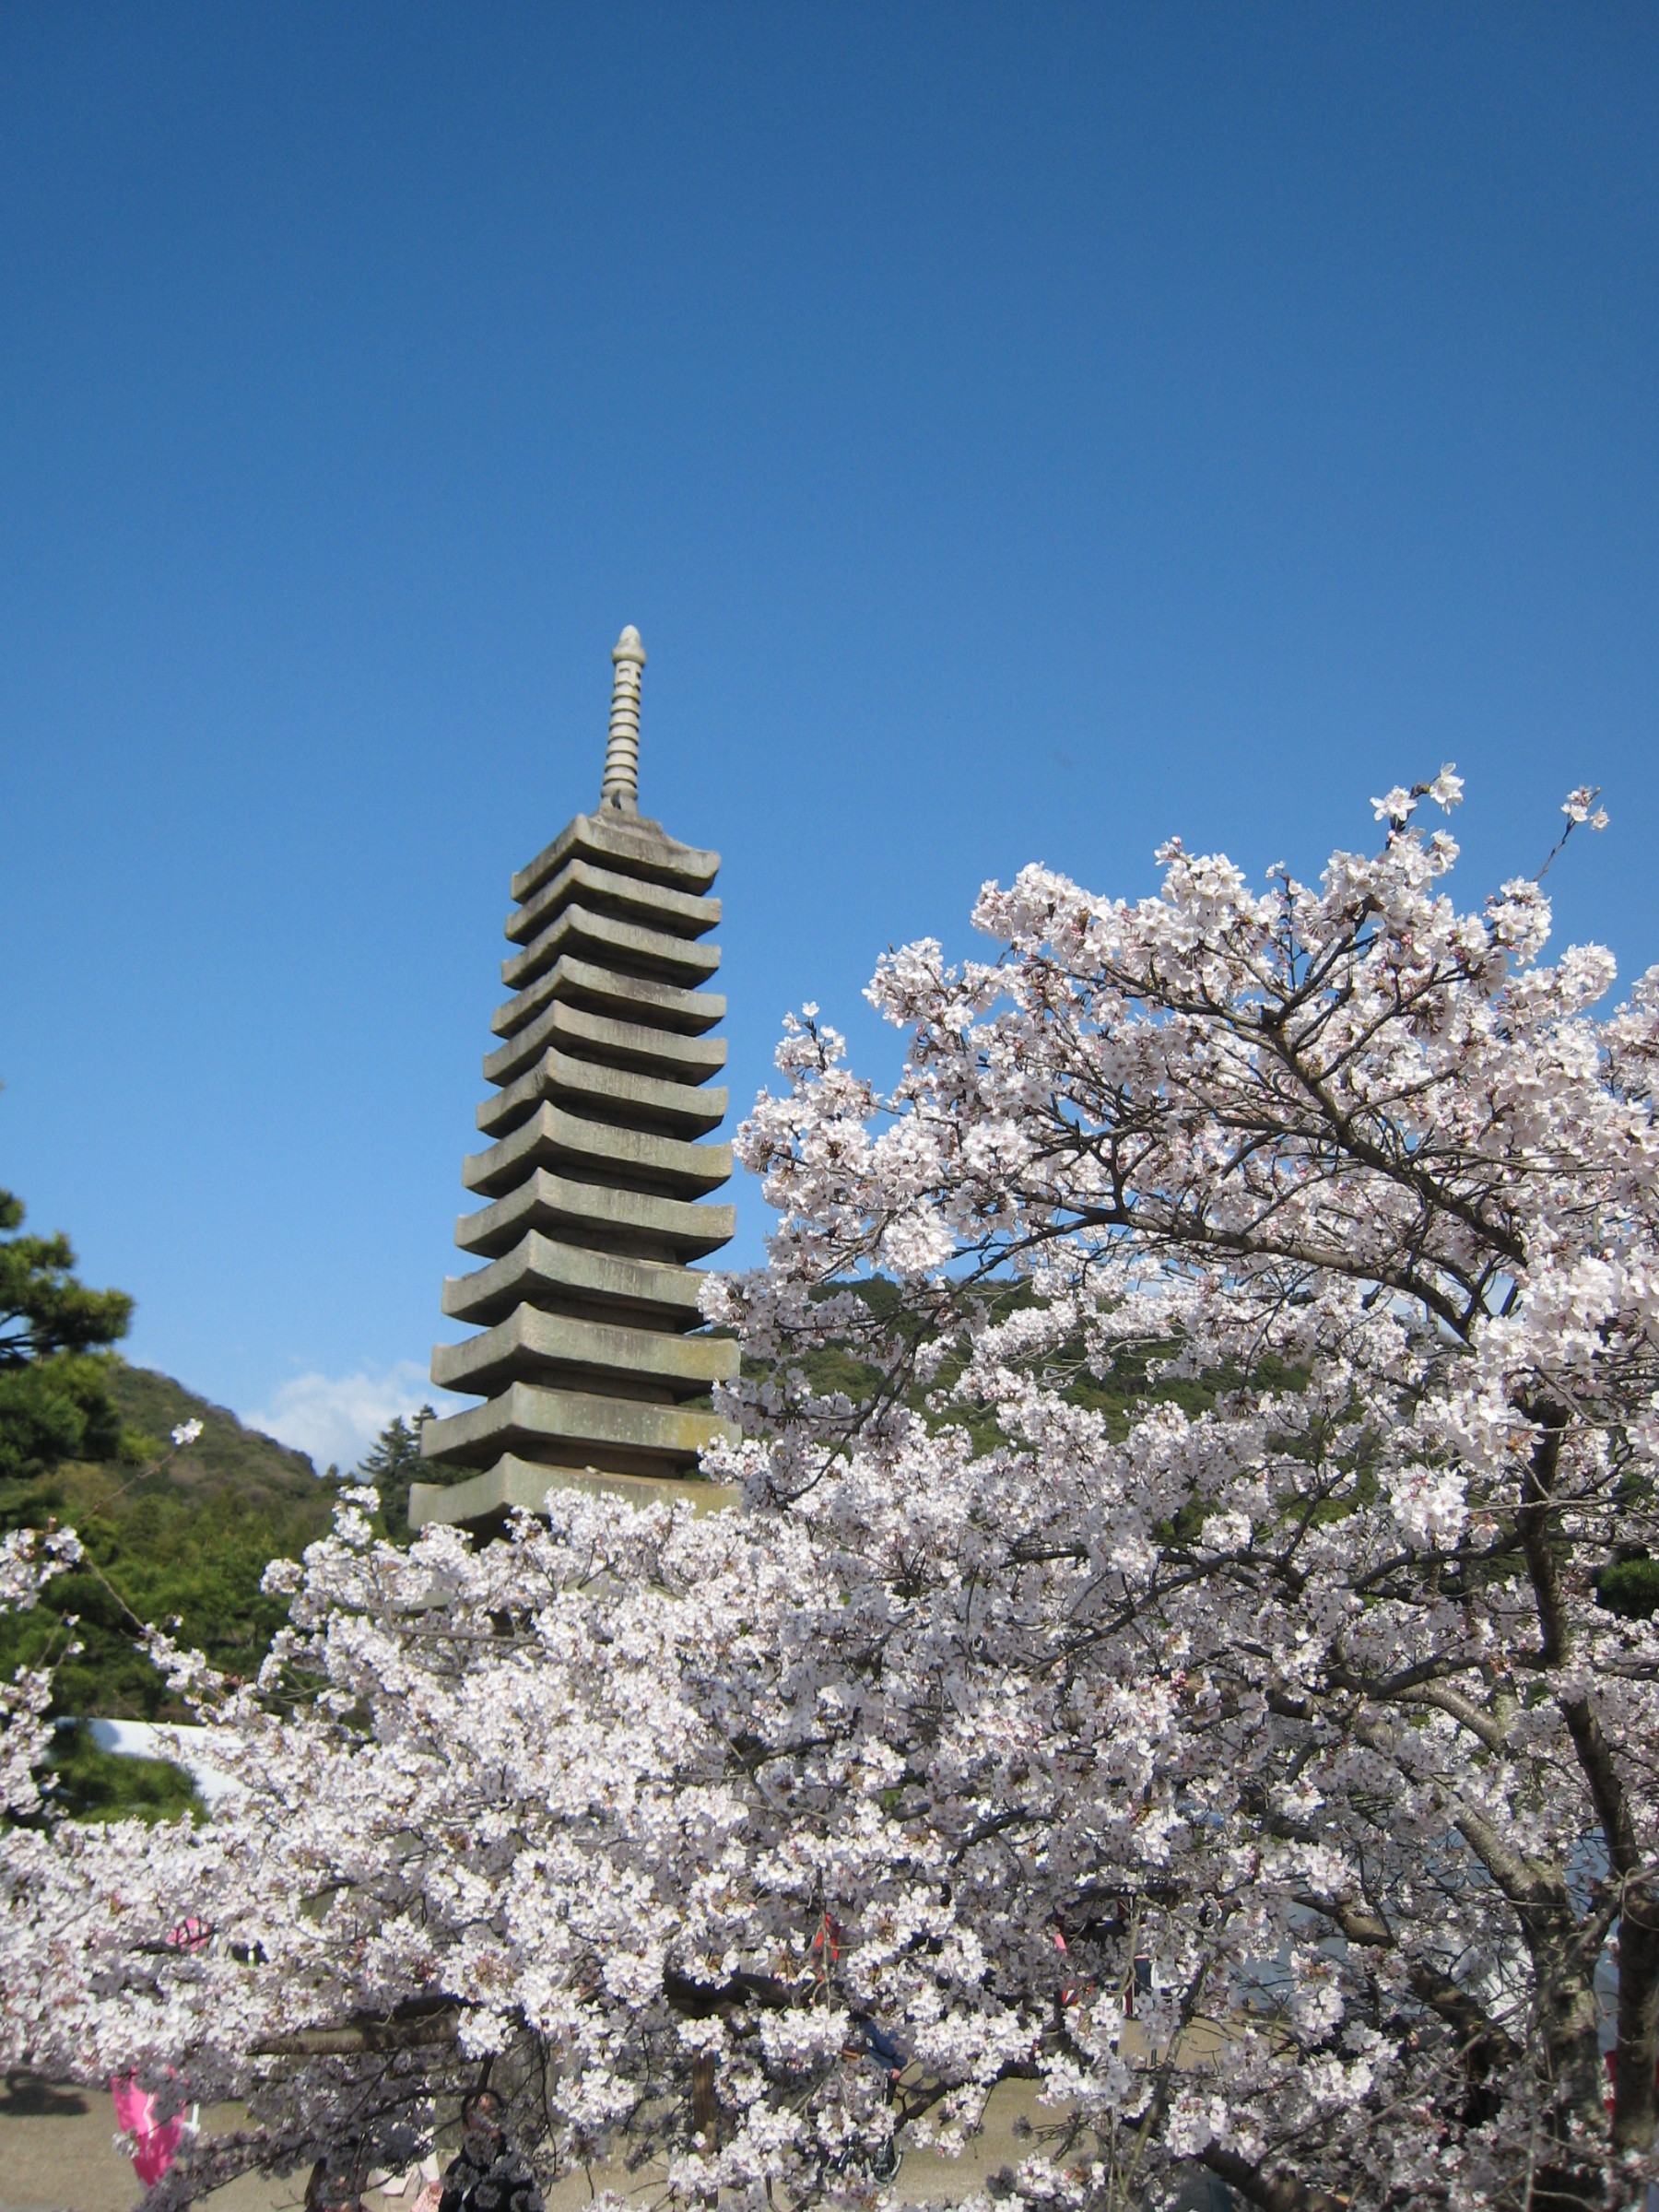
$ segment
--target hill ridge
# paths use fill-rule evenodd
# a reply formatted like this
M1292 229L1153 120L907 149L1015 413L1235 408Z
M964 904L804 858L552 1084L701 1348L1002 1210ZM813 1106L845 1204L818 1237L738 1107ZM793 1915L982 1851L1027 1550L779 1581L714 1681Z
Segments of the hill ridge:
M125 1425L152 1441L156 1456L170 1453L164 1477L176 1488L206 1494L236 1486L251 1499L280 1499L286 1503L323 1502L333 1497L308 1453L242 1422L236 1414L159 1371L133 1365L117 1356L112 1357L108 1385ZM202 1433L194 1443L172 1454L171 1430L193 1419L202 1422Z

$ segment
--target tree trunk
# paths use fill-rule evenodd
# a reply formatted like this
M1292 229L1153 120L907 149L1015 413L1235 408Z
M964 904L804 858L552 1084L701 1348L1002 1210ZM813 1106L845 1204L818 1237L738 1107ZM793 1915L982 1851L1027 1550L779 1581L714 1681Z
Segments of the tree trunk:
M1656 2120L1656 2075L1659 2071L1659 1901L1651 1884L1638 1881L1626 1888L1618 1938L1618 2040L1615 2081L1614 2144L1616 2150L1643 2152L1653 2147Z
M705 2148L712 2153L718 2148L719 2126L719 2108L715 2091L715 2063L712 2054L701 2053L691 2061L693 2128L704 2137Z

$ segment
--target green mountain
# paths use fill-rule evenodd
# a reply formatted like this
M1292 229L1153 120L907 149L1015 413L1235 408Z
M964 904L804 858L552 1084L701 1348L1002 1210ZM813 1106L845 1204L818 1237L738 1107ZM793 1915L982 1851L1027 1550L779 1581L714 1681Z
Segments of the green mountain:
M233 1412L215 1406L160 1372L130 1366L117 1358L109 1377L109 1387L125 1425L155 1442L154 1457L168 1450L171 1430L194 1418L204 1424L201 1436L174 1457L165 1473L171 1488L186 1495L209 1496L230 1486L247 1500L269 1506L317 1509L319 1531L327 1527L332 1489L323 1488L310 1456L258 1431L245 1428Z
M157 1720L188 1718L139 1649L140 1623L178 1621L177 1634L229 1674L251 1676L286 1615L284 1601L262 1594L260 1581L271 1558L296 1555L330 1527L335 1488L318 1477L308 1456L252 1430L172 1379L109 1357L107 1382L126 1430L120 1459L61 1465L14 1502L10 1519L42 1525L49 1518L76 1527L88 1556L79 1568L53 1581L35 1612L0 1618L0 1667L37 1662L50 1653L59 1664L54 1710L64 1715ZM175 1450L170 1432L193 1419L203 1424L198 1439Z

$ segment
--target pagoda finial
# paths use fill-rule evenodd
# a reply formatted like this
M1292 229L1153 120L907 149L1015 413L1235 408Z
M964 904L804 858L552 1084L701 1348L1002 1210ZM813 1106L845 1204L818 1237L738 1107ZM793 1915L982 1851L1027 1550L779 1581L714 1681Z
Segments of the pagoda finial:
M601 806L630 814L637 813L641 670L647 658L638 629L630 625L625 627L611 655L615 668L607 744L601 790Z

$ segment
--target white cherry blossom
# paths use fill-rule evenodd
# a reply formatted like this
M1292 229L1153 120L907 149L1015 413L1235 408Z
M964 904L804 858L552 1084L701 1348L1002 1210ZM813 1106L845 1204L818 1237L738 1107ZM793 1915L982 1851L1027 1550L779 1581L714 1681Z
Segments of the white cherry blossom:
M1453 771L1377 805L1393 827L1381 854L1335 853L1317 886L1166 845L1157 896L1113 901L1036 866L976 903L991 957L952 969L931 941L885 958L870 995L910 1039L904 1073L887 1094L847 1070L843 1040L807 1009L738 1140L780 1218L767 1269L710 1286L708 1318L743 1332L752 1371L727 1394L743 1440L709 1462L744 1502L709 1516L561 1490L495 1545L434 1530L405 1552L374 1538L371 1492L344 1498L335 1535L270 1573L292 1617L256 1684L230 1683L159 1635L154 1649L240 1784L201 1826L17 1824L3 1838L6 2057L87 2077L131 2068L168 2095L248 2100L247 2135L191 2148L157 2206L241 2169L290 2170L326 2149L393 2164L485 2063L549 2159L661 2153L675 2200L873 2199L889 2137L959 2145L1000 2080L1031 2084L1039 2124L1002 2186L1030 2203L1112 2212L1189 2157L1270 2211L1639 2204L1651 2179L1659 1974L1659 1627L1598 1600L1659 1537L1658 970L1599 1020L1612 963L1594 947L1545 965L1548 900L1523 877L1471 913L1450 898L1455 843L1408 828L1409 802L1462 795ZM1614 2081L1597 2049L1608 1969L1616 1967ZM20 1603L37 1567L1 1555Z

